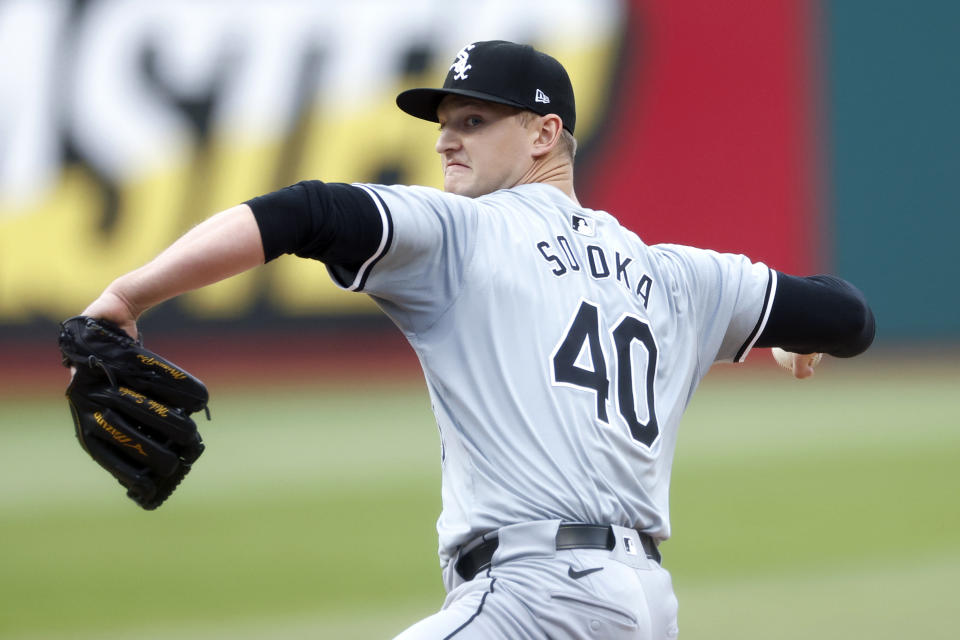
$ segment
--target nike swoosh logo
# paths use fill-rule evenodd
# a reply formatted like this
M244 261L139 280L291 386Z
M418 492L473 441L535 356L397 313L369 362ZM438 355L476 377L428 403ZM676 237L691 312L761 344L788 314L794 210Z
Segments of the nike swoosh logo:
M580 571L575 571L572 566L568 568L568 576L573 579L576 580L593 573L598 572L603 570L603 567L599 567L587 569Z

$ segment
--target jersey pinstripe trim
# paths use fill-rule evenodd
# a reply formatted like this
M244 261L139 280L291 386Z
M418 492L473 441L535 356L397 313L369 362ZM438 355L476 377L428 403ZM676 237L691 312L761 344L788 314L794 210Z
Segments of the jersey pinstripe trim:
M769 317L776 290L776 271L768 268L769 276L761 313L757 323L747 340L738 352L734 360L736 362L743 362L747 355L753 347L766 325Z
M381 217L383 231L380 244L375 252L363 264L358 270L352 283L344 288L350 291L362 291L364 287L370 272L375 265L386 253L392 243L393 223L389 210L382 198L372 189L367 186L358 184L357 186L369 194Z

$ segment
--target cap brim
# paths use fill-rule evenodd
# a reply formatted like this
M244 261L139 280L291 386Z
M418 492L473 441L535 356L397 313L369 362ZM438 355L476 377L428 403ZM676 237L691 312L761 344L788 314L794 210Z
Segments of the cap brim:
M456 95L526 109L522 104L478 91L452 89L418 88L404 91L397 96L396 101L398 107L408 114L421 119L433 122L438 122L437 109L445 96L450 95Z

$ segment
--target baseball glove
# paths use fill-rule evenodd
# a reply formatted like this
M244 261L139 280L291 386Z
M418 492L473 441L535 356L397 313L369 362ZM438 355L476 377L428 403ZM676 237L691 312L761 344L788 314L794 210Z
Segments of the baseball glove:
M113 475L127 490L127 495L146 510L155 509L167 499L185 476L204 449L197 427L189 414L206 408L209 393L203 383L179 367L145 348L116 325L108 321L78 315L60 324L59 341L64 365L75 370L66 394L80 444L93 459Z

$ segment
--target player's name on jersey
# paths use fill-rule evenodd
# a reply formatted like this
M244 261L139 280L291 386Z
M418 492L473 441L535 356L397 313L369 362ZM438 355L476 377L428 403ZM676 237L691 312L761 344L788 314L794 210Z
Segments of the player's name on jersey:
M611 252L596 244L586 244L584 255L578 255L576 249L565 236L559 234L553 242L544 240L537 243L536 247L539 253L551 268L552 275L563 277L571 273L587 273L596 280L601 280L613 278L642 299L645 309L648 305L653 279L644 272L632 282L629 276L637 270L629 266L634 263L633 258L623 255L617 251Z

